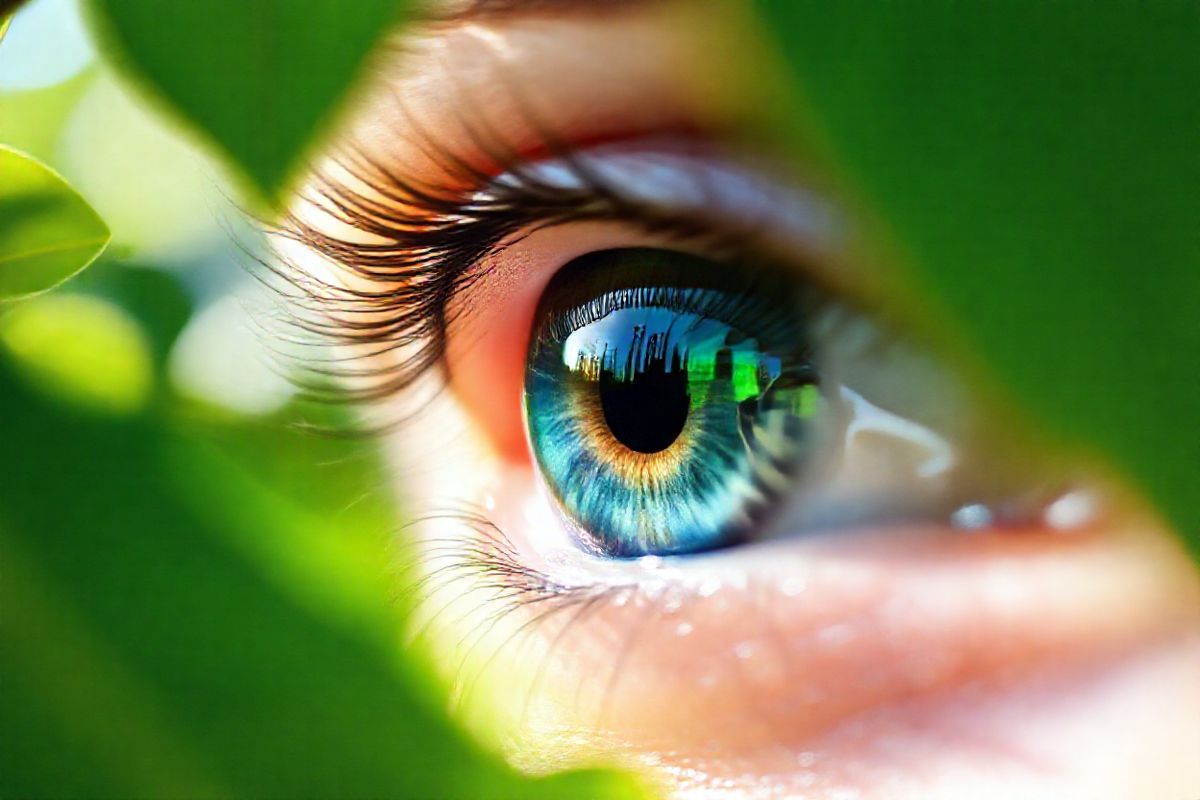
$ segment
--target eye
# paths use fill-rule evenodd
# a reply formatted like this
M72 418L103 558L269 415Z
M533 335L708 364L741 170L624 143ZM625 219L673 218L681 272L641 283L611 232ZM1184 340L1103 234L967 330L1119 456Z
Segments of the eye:
M748 270L733 270L690 255L661 249L621 249L588 254L567 265L548 286L537 312L537 327L528 356L524 398L531 445L547 483L583 545L601 554L621 557L689 553L732 544L746 538L773 508L810 449L821 406L818 371L808 342L802 294L783 280L768 280Z
M963 386L926 351L799 270L743 257L717 260L666 248L599 249L574 258L553 276L537 304L524 372L524 413L532 455L571 535L588 553L617 558L690 554L784 535L854 526L930 520L966 528L1031 522L1060 486L1041 477L1027 458L1019 474L1006 464L1006 450Z
M558 519L534 527L552 529L584 553L616 560L652 556L684 556L768 540L929 523L962 529L1030 527L1073 484L1022 438L996 424L988 409L937 356L880 309L876 293L835 257L837 212L815 193L770 179L753 167L701 148L689 151L654 141L595 146L560 158L517 165L471 196L471 213L495 227L493 215L531 205L533 216L520 227L506 228L464 271L462 297L448 308L450 384L498 450L514 462L529 459ZM543 531L523 536L541 558L556 550L555 537ZM455 219L454 235L479 222ZM504 527L529 530L525 520Z

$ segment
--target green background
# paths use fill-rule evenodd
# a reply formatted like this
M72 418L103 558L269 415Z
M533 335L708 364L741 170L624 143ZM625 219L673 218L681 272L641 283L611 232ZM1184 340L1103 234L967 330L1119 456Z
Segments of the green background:
M38 0L21 11L0 51L0 142L23 152L0 151L0 247L0 465L0 627L0 796L621 797L644 793L631 779L608 772L580 772L539 780L523 778L466 738L444 714L445 689L398 639L407 609L394 591L406 578L388 548L398 518L377 451L364 439L313 437L305 427L354 428L346 410L304 405L269 368L264 336L243 335L255 316L227 298L270 305L245 272L264 243L238 206L267 213L328 130L403 4L308 2L213 3L93 0L81 11L61 0ZM771 134L786 147L816 144L826 167L858 202L870 254L901 267L898 295L1009 409L1039 425L1053 440L1096 456L1143 487L1194 547L1198 537L1200 379L1200 190L1200 5L1178 2L1089 5L1020 2L843 4L759 0L754 52L771 51L781 69L760 77L779 84L792 112ZM13 273L35 238L39 247L86 241L74 256ZM47 294L23 300L85 266L111 235L107 249L88 270ZM95 32L59 49L85 15ZM54 58L81 54L69 70Z

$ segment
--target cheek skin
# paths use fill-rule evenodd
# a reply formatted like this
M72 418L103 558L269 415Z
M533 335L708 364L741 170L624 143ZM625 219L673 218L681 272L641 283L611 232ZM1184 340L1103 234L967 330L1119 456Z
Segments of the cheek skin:
M1036 531L966 536L928 529L822 537L747 548L650 570L626 562L606 569L579 557L565 540L528 470L486 456L488 446L476 441L471 488L464 487L461 460L428 477L429 491L473 491L527 564L569 582L586 575L615 587L582 601L534 604L497 617L497 601L464 577L428 603L437 615L423 621L469 716L483 716L516 761L534 770L607 758L653 765L675 785L709 797L716 786L771 797L790 791L821 798L852 787L864 798L959 797L965 785L987 798L1019 785L1022 797L1152 798L1137 781L1170 778L1186 788L1200 780L1180 744L1200 736L1200 585L1185 555L1154 521L1127 512L1101 528L1069 536ZM472 536L452 521L426 527L431 538ZM1136 738L1111 734L1135 718L1142 725Z
M1058 534L1028 531L970 537L935 529L870 531L768 545L685 562L675 569L614 579L619 589L589 608L585 625L565 626L566 614L543 621L539 631L557 642L543 689L560 680L573 695L573 711L655 749L676 749L682 737L719 737L723 753L752 753L777 742L796 744L822 732L841 719L901 699L937 693L972 682L1004 681L1033 668L1066 668L1122 652L1142 642L1195 627L1200 601L1194 575L1168 538L1133 527L1115 527L1066 541ZM517 543L543 535L530 527L528 510L501 505L493 516ZM525 561L563 572L570 556L540 544L521 554ZM522 496L509 482L505 497ZM536 503L530 487L525 506ZM549 515L539 525L555 524Z
M495 457L491 443L479 439L455 395L444 396L423 431L394 439L397 462L411 468L413 453L422 454L414 497L471 500L510 537L520 562L568 583L603 581L613 589L567 602L545 601L499 613L505 607L469 573L449 579L429 598L420 621L446 675L455 681L463 715L507 749L514 760L533 770L610 758L653 767L675 787L707 797L718 787L770 797L797 791L819 798L853 787L863 798L958 797L966 785L981 798L1019 785L1022 797L1152 798L1138 781L1171 779L1184 788L1200 782L1181 745L1199 732L1200 585L1187 558L1155 521L1133 513L1114 514L1102 527L1066 536L1042 531L963 535L924 529L819 537L750 547L647 571L638 564L593 564L572 548L528 467ZM440 547L449 539L470 548L477 534L454 520L427 523L421 531ZM1140 719L1137 740L1110 734ZM430 552L429 571L450 564Z

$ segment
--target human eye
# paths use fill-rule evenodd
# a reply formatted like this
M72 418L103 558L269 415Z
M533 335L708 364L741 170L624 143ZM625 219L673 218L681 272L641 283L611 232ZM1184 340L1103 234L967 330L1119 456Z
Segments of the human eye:
M760 285L742 270L716 269L705 260L665 249L632 248L594 252L578 258L556 274L538 306L538 326L527 357L525 401L529 437L539 470L584 547L599 554L616 557L684 554L730 545L747 536L799 467L808 441L818 435L819 378L800 319L802 304L787 285Z
M863 255L854 207L819 170L790 167L752 134L762 91L689 59L706 40L669 9L618 5L596 13L498 14L433 24L410 42L361 121L318 169L283 232L295 312L336 344L323 368L380 423L414 522L406 526L420 607L414 634L429 642L466 718L531 770L610 758L648 770L674 792L699 796L932 797L1014 792L1031 797L1087 796L1101 772L1121 796L1145 796L1144 776L1169 763L1174 777L1186 771L1187 701L1170 707L1196 662L1197 577L1157 522L1092 464L1067 463L970 379L893 290L884 266ZM1105 736L1132 713L1153 721L1152 749Z
M913 518L953 519L956 510L976 504L979 514L995 517L999 511L978 501L961 475L970 467L959 436L929 423L927 404L952 405L943 380L911 353L905 353L863 314L797 276L753 264L717 262L671 249L627 248L595 251L575 259L556 273L541 298L526 363L524 398L528 436L536 467L577 543L590 553L619 558L696 553L770 537L791 494L804 494L785 522L791 533ZM919 382L916 401L903 397L903 386Z

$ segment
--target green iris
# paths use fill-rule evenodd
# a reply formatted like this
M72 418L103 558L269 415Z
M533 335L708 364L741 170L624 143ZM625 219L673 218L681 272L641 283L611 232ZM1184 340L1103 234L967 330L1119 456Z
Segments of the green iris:
M618 557L695 552L736 543L758 524L804 463L812 437L812 425L823 406L804 326L805 301L794 281L773 274L663 250L631 249L593 252L562 269L543 295L527 365L526 408L532 448L546 481L582 543L595 552Z

